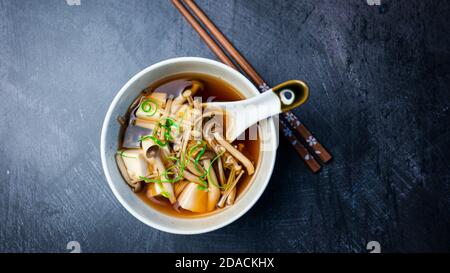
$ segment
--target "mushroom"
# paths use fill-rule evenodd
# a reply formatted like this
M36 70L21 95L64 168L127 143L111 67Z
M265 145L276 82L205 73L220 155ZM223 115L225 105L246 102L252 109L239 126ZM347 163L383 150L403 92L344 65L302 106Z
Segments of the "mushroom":
M154 153L152 153L152 148L156 146L155 150L156 148L157 150L158 146L151 138L145 138L145 136L143 140L142 138L141 144L142 150L145 157L150 164L152 164L155 162L151 162L152 158L154 158Z
M199 177L191 173L185 169L183 172L183 177L187 180L193 183L195 183L199 185L203 185L203 183L199 178Z
M223 146L227 151L244 165L247 170L247 174L252 175L254 172L254 167L250 160L237 149L230 144L230 143L223 139L221 135L219 133L215 132L213 134L215 139L217 140L219 144Z
M155 143L153 139L144 137L141 141L141 147L143 151L143 154L145 158L150 165L151 165L155 164L154 163L153 157L154 159L153 150L151 149L159 149L159 153L160 157L165 164L169 161L168 158L170 155L170 151L167 146L163 147L161 147L157 144Z
M181 193L178 198L178 203L181 208L194 212L202 213L207 211L208 192L204 190L199 188L197 184L193 183L189 183L184 189Z
M122 155L118 154L117 153L115 157L117 165L122 176L127 183L132 189L135 192L139 192L142 188L142 181L132 180L129 175L123 159Z
M233 190L236 186L238 182L242 176L244 172L245 171L241 170L235 179L231 183L227 183L227 186L225 191L219 201L217 205L217 206L221 208L222 207L225 205L225 202Z
M201 82L195 81L191 81L192 85L189 89L187 89L174 99L173 104L172 113L176 113L179 109L186 101L188 98L192 98L198 91L203 89L203 85Z
M193 174L197 176L201 176L204 175L204 170L200 167L196 166L195 163L192 158L189 158L187 161L186 166L189 171Z
M128 175L131 181L143 181L142 177L149 175L149 172L147 164L140 150L138 149L130 149L128 150L122 150L119 154L126 169Z
M236 171L238 171L242 169L241 165L239 165L239 164L235 158L230 154L228 152L224 152L223 157L224 160L223 161L224 167L228 169L232 169Z
M209 120L205 125L203 129L203 134L206 141L209 147L217 153L215 154L223 154L223 159L225 159L218 164L223 164L223 167L232 169L240 170L241 167L233 156L228 153L227 150L214 139L214 135L216 132L213 133L213 128L218 124L213 121L214 120ZM219 167L219 179L221 175L220 172L220 165ZM222 180L221 181L223 184ZM226 141L224 140L227 143Z
M235 200L236 194L236 187L234 187L232 191L230 193L226 201L227 206L233 205Z
M204 121L203 132L204 136L207 138L213 138L212 133L213 132L223 132L224 128L224 117L225 113L220 109L212 108L208 107L203 109L205 110L200 115L196 116L196 118L194 122L195 126L197 127L201 126ZM205 123L204 120L208 120Z
M226 151L226 149L220 145L215 141L213 133L213 129L216 125L216 123L212 120L208 120L210 121L206 122L203 128L203 136L207 143L210 148L216 152L217 155Z
M222 184L222 187L225 183L226 177L225 179L225 174L223 165L222 160L220 157L217 161L218 171L218 175L220 183L221 186Z

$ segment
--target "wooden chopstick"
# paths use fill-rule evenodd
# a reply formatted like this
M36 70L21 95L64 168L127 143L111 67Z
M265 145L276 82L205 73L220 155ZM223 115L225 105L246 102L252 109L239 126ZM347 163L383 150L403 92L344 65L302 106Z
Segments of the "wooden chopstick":
M271 88L268 85L245 58L241 55L224 35L193 0L184 0L184 1L198 19L225 50L236 62L242 69L252 80L259 88L263 92ZM283 114L283 115L288 123L304 140L318 157L325 163L331 160L332 156L310 132L304 125L292 112L288 112Z
M283 132L284 135L297 152L313 173L315 173L319 171L321 167L320 165L309 152L302 143L298 141L297 137L294 135L292 131L282 118L281 120L280 118L280 127Z
M233 68L237 70L236 66L233 63L223 51L216 43L215 41L211 39L206 31L204 31L200 24L197 21L186 9L181 2L177 0L173 0L172 2L174 5L178 10L198 33L202 39L207 45L218 57L221 61ZM198 31L200 29L203 31Z
M235 69L238 70L231 60L226 55L223 51L209 35L190 13L188 9L178 0L172 0L172 2L178 10L186 19L205 42L208 46L216 55L220 60ZM280 128L283 133L306 164L312 172L316 172L320 170L321 167L318 163L301 142L297 140L295 136L285 123L287 122L280 122Z
M187 6L191 9L194 14L205 27L218 42L229 54L236 62L245 72L259 87L261 85L265 82L262 78L250 64L234 47L231 43L215 25L200 8L194 1L188 0L184 0Z

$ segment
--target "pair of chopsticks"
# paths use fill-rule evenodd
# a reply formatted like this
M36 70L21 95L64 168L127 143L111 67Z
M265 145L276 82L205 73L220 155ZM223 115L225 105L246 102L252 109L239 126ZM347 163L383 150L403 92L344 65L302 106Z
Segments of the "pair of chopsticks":
M182 4L182 0L172 0L174 5L190 24L216 56L224 63L237 70L243 71L259 89L261 93L271 89L268 85L256 71L240 53L236 49L193 0L184 0ZM332 157L330 154L318 141L297 117L291 112L280 114L280 127L284 135L300 156L312 172L316 172L320 170L321 166L316 159L316 156L323 163L329 162ZM311 152L306 147L310 148Z

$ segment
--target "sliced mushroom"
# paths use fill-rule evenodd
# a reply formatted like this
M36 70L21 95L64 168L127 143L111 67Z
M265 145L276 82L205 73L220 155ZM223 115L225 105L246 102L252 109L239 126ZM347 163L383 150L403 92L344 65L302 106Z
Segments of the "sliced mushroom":
M238 182L242 176L244 172L242 169L232 183L228 184L227 183L227 188L220 199L217 205L220 208L224 206L227 199L232 191L236 186Z
M194 161L193 162L192 158L191 158L187 160L186 166L189 171L193 174L197 176L201 176L204 175L204 171L202 167L196 166Z
M203 185L203 183L198 176L196 176L188 171L186 170L184 170L183 173L183 177L190 182L195 183L199 185Z
M226 183L226 187L228 187L228 185L231 185L234 181L236 177L236 173L240 171L241 170L231 169Z
M143 181L142 177L146 177L149 173L148 167L147 163L139 149L128 149L130 150L125 150L120 153L119 157L120 155L126 168L127 172L129 176L132 181Z
M217 142L214 138L213 132L216 125L217 125L214 120L208 120L203 127L203 136L207 143L210 148L215 151L216 154L220 154L226 152L226 149L219 144Z
M203 107L204 111L203 110L202 115L194 122L198 122L201 120L199 119L211 118L215 118L214 122L217 123L218 123L219 120L223 124L225 112L223 109L217 108L212 108L207 106L207 102L206 104L202 104L201 107ZM221 120L217 119L219 118L223 119Z
M236 191L236 186L230 193L226 201L227 206L233 205L235 200L237 189Z
M221 187L222 186L224 185L226 181L225 174L222 161L222 158L219 158L217 161L218 176L220 183Z
M165 147L159 147L160 151L160 155L162 160L164 164L168 166L173 164L172 160L170 160L171 155L172 155L168 146L163 146Z
M132 189L135 192L139 192L142 188L142 182L140 181L133 181L128 174L128 172L122 157L120 154L116 154L116 157L115 157L117 165L119 169L122 176L127 183Z
M191 81L192 85L189 89L187 89L174 99L172 113L174 113L180 109L181 105L185 103L188 97L190 97L195 96L195 95L198 91L203 89L203 85L201 82L195 81Z
M223 135L225 124L225 117L223 112L220 112L223 110L208 109L206 113L204 111L203 113L201 117L202 118L197 119L196 123L200 123L207 119L204 126L203 125L204 130L203 132L206 138L213 138L212 134L213 132L217 132ZM210 117L212 118L207 118Z
M248 174L251 175L254 173L254 167L250 160L238 150L225 140L222 137L219 133L215 132L213 134L215 138L218 142L220 144L232 155L243 164L246 169Z
M223 167L231 169L240 170L241 167L236 160L222 145L218 144L216 140L214 138L213 127L217 125L213 121L209 120L205 125L203 129L203 131L204 137L208 145L211 149L215 151L216 154L223 154L223 161L221 160L220 164L224 165L223 166ZM220 165L219 167L219 178L221 179L221 183L223 183L222 180L220 172Z
M207 211L208 192L202 189L199 189L198 185L194 183L189 183L184 189L178 198L178 203L182 208L193 212L197 212L202 213Z
M239 164L235 158L229 153L228 152L224 152L223 157L224 160L223 161L224 167L228 169L233 169L236 171L238 171L242 169L241 165L239 165Z
M147 160L149 160L155 157L157 152L152 150L155 149L159 149L158 145L150 138L145 138L141 141L141 145L143 153Z

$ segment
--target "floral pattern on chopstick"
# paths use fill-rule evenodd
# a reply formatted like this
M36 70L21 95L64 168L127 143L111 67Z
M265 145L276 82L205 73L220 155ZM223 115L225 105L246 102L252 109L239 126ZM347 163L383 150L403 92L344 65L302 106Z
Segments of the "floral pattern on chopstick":
M283 131L284 135L289 138L293 137L293 132L286 126L284 126Z
M294 126L300 126L301 124L301 123L298 119L294 114L290 112L286 112L285 114L286 118L291 125Z
M317 140L312 136L309 136L306 140L306 141L309 145L310 146L316 145L317 144Z
M283 116L284 116L286 120L292 128L295 131L299 134L315 154L318 155L321 160L326 163L327 162L331 159L331 156L326 150L319 142L309 131L299 120L292 112L287 112L282 115Z
M259 87L260 91L264 92L270 89L270 88L264 81L263 83L259 85Z
M282 124L282 130L284 135L292 145L298 149L300 147L297 145L301 145L297 140L292 131L281 119L280 122L281 126ZM314 159L304 148L301 155L305 161L314 160Z

